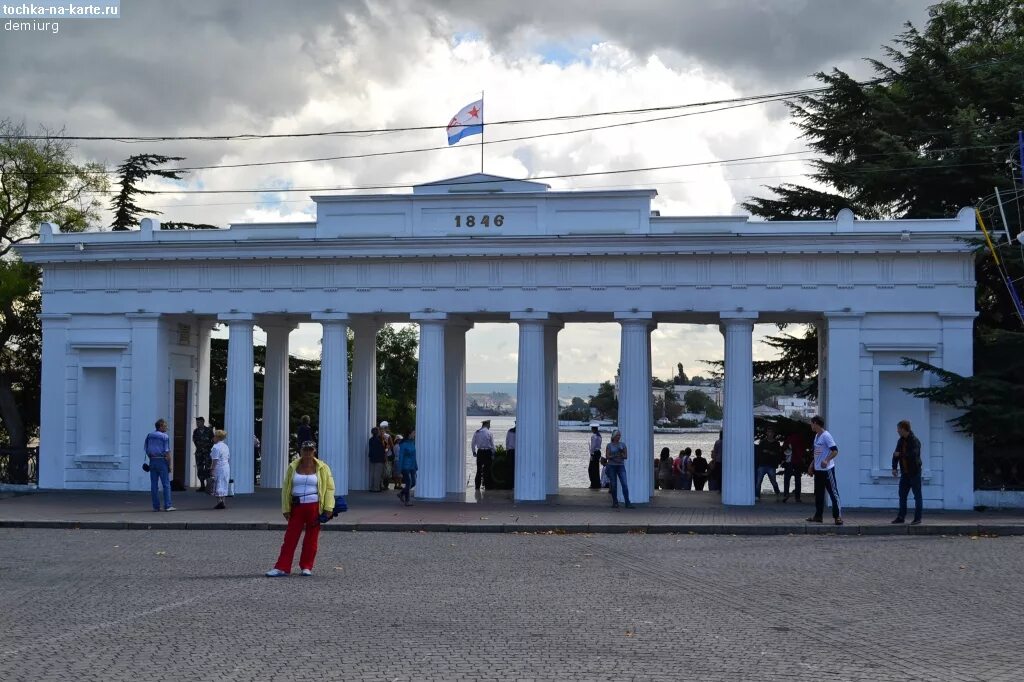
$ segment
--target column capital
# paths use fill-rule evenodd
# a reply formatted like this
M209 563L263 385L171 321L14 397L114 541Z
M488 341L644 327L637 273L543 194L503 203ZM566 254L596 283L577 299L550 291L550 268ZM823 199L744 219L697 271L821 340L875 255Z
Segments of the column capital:
M348 322L353 320L350 313L329 311L325 311L323 312L315 312L310 315L312 322L318 322L322 323L327 322Z
M230 323L246 322L253 323L255 322L255 316L251 313L244 313L232 312L230 313L222 313L217 316L218 321Z
M864 312L844 311L829 311L822 314L827 323L829 329L858 329L864 316Z
M966 312L964 313L939 313L940 319L944 328L954 328L973 329L974 321L979 314L976 312Z
M286 330L291 331L297 327L298 321L294 319L285 317L261 317L254 320L257 325L266 331L275 330Z

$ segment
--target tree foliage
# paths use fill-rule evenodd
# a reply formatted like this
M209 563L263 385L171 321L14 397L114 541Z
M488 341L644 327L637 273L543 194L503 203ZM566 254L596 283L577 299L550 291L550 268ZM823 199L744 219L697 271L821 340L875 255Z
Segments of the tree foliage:
M387 324L377 335L377 361L378 417L390 421L394 433L406 433L415 426L415 406L418 363L416 356L418 341L416 329L411 327L399 329ZM314 433L320 430L319 419L321 364L320 359L304 359L289 355L289 432L294 431L303 416L309 416ZM223 425L227 386L228 339L212 338L211 343L210 380L210 419L212 424ZM266 348L257 344L254 348L254 406L256 419L262 419ZM352 367L352 336L348 342L349 367Z
M16 244L38 237L38 225L45 221L57 223L64 232L81 230L97 216L98 205L92 194L106 189L107 182L100 166L93 164L78 165L72 161L72 145L55 133L42 129L36 139L24 139L27 131L24 125L0 119L0 423L0 443L23 448L38 429L40 379L39 270L14 259L12 249Z
M600 417L608 419L617 419L618 407L618 401L615 395L615 391L614 387L610 381L605 381L599 386L597 394L592 397L589 402L589 406L595 408Z
M991 197L995 186L1011 197L1016 190L1011 171L1015 162L1017 132L1024 118L1021 84L1024 80L1024 7L1016 0L947 0L930 7L928 24L921 30L908 23L879 59L868 59L878 78L862 85L841 70L815 74L826 91L791 102L791 109L809 146L822 156L814 162L811 185L786 183L768 188L773 196L751 198L743 207L767 219L832 219L841 207L867 218L924 218L951 217L963 206L980 205L992 224L1002 224ZM1001 349L990 345L1011 343L990 330L1021 332L1009 296L987 252L978 249L975 379L937 373L944 385L918 395L967 410L956 422L985 444L990 436L977 430L992 424L985 392L996 387L991 383L1005 368ZM816 393L817 335L813 327L802 337L788 334L768 339L781 353L780 360L755 364L755 379L807 382L806 396ZM1006 248L1002 254L1013 277L1024 277L1020 253ZM1007 228L1012 235L1021 232L1021 213L1009 210ZM917 369L935 370L918 362Z
M180 180L184 171L161 169L156 167L171 161L183 161L184 157L176 157L153 154L132 155L119 165L117 170L120 177L118 194L111 199L111 209L115 215L110 228L115 231L127 230L139 225L139 217L144 214L161 215L160 211L140 207L136 202L139 197L153 194L153 191L141 189L140 184L152 176L173 180Z

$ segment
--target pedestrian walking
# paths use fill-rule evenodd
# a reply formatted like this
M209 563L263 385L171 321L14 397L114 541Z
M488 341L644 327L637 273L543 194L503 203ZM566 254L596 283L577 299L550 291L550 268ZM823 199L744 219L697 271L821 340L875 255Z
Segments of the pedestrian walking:
M303 415L300 420L300 424L297 429L296 437L299 445L306 442L315 442L313 431L311 427L311 418L307 415Z
M381 486L382 490L388 490L394 471L395 443L394 437L390 432L389 421L381 421L378 427L378 434L382 440L385 454L385 461L381 479ZM394 487L398 489L398 484Z
M513 485L515 480L515 459L517 436L516 423L506 432L505 444L506 454L508 462L508 476Z
M892 473L894 477L899 476L899 507L897 516L891 523L898 524L904 523L907 509L908 493L913 490L915 502L915 513L911 525L919 525L922 521L923 500L922 495L922 470L921 443L912 430L909 420L903 420L898 423L897 428L899 439L892 458Z
M311 576L316 556L321 523L332 517L335 503L335 484L329 465L316 458L316 445L311 441L300 444L300 456L288 466L282 490L282 514L288 522L283 543L277 561L272 569L265 574L269 577L280 577L290 575L295 551L301 534L303 542L299 562L302 576Z
M471 442L471 449L476 462L476 472L474 484L476 490L480 490L481 484L487 489L492 488L491 468L494 452L494 444L493 437L490 431L490 420L483 420L481 428L475 432Z
M602 438L599 431L599 425L591 422L590 427L591 433L589 447L589 454L588 475L590 483L590 489L595 490L600 490L602 486L600 472L600 465L602 445Z
M755 459L756 465L754 490L756 499L761 499L761 486L764 476L768 476L777 500L781 501L780 492L776 475L777 469L782 460L782 454L781 447L777 440L774 429L769 427L755 449Z
M842 513L837 483L835 475L835 459L839 454L838 448L831 434L826 430L824 421L821 416L814 416L811 420L811 427L815 434L813 446L813 459L808 471L815 477L815 515L807 519L809 522L822 523L823 517L825 492L830 498L835 525L843 525Z
M802 477L805 470L804 463L804 458L807 448L803 437L798 431L793 431L785 439L783 445L783 464L784 474L783 497L782 502L786 503L790 496L790 480L794 481L795 502L801 502L801 495Z
M381 492L382 488L386 456L385 441L381 436L379 427L372 427L368 446L369 470L368 490L371 492Z
M616 509L619 505L617 491L618 483L621 483L623 500L626 508L634 508L630 502L625 467L625 461L628 456L627 446L621 442L621 430L615 429L612 433L610 442L606 448L607 469L610 485L610 492L612 499L612 507Z
M192 436L194 447L194 458L196 466L196 477L199 482L198 492L205 492L208 480L211 476L211 460L210 455L214 442L214 430L212 426L206 426L204 417L195 417L196 427L193 431Z
M411 506L410 498L412 489L416 486L416 475L418 468L416 460L415 441L415 429L413 429L405 439L401 442L397 463L398 468L401 473L404 487L398 494L399 499L407 506Z
M211 493L219 499L215 509L226 509L225 500L229 492L230 468L230 454L228 446L224 441L227 435L224 430L216 430L214 434L214 443L210 456L213 464L212 487Z
M153 511L161 511L160 498L158 491L158 483L163 489L163 511L174 511L171 494L170 481L172 470L171 448L170 439L167 433L168 427L167 422L163 419L158 419L155 423L155 430L147 435L144 445L144 450L148 460L151 483L151 496Z

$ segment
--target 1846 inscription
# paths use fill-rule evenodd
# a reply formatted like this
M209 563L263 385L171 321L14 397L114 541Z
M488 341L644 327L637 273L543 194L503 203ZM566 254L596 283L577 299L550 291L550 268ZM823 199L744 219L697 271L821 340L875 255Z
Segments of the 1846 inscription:
M498 214L492 216L487 214L479 216L473 214L465 215L458 214L454 216L454 225L456 228L495 227L502 227L504 223L504 215Z

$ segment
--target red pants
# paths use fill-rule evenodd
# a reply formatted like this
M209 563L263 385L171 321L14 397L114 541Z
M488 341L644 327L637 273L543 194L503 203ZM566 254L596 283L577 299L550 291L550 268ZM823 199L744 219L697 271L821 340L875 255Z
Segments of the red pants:
M281 550L275 568L290 574L296 547L301 533L305 528L305 533L299 563L300 569L308 569L312 570L318 547L318 539L320 532L319 513L319 502L293 505Z

